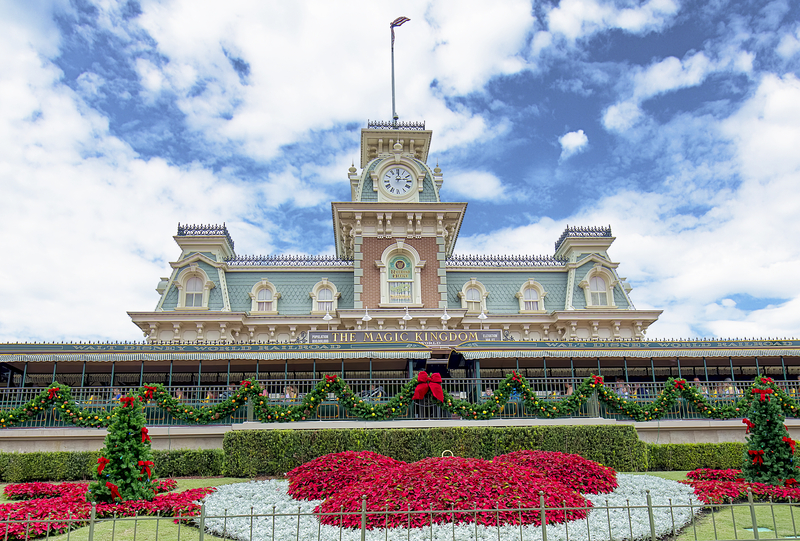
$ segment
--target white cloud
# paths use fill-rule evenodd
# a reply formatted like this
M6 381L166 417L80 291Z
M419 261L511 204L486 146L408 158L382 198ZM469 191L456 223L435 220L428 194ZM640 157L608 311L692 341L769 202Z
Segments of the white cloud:
M561 144L562 150L560 157L561 160L565 160L572 156L585 150L588 146L588 139L583 130L576 130L578 131L568 132L559 138L559 143Z
M680 5L672 0L651 0L635 8L620 8L609 2L602 2L595 0L564 0L547 14L548 31L562 35L569 40L574 41L610 29L620 29L633 34L640 34L658 30L678 12Z
M637 103L630 101L624 101L611 106L604 111L602 121L605 128L610 131L622 132L626 131L636 124L642 116L642 112Z
M446 175L442 190L444 192L441 196L442 200L454 200L453 194L471 200L480 200L496 202L505 201L508 197L506 188L500 180L490 172L482 171L457 171Z
M796 25L794 32L788 32L782 35L779 43L775 51L782 57L787 59L792 57L800 51L800 25Z
M800 282L796 279L800 245L794 239L800 238L800 153L800 81L793 74L782 77L765 76L755 93L728 119L708 129L709 136L730 138L735 148L734 172L742 178L737 188L708 202L714 205L704 213L687 213L681 208L688 200L671 193L652 193L621 191L593 202L592 206L555 223L547 218L523 227L501 229L482 235L460 238L459 251L553 254L552 243L567 224L598 225L610 223L616 239L610 250L611 257L620 263L619 272L633 283L632 298L637 307L665 310L648 335L654 337L676 337L703 334L719 336L800 336ZM790 299L783 303L754 310L741 309L730 297L743 292L755 298Z

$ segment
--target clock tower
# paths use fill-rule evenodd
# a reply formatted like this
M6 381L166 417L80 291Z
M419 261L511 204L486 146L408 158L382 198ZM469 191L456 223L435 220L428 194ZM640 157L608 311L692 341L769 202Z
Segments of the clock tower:
M415 320L428 318L437 324L447 302L446 259L451 256L467 204L441 202L439 194L443 181L441 168L427 165L432 132L425 129L424 123L410 122L369 122L368 127L361 132L361 172L353 165L349 171L351 202L332 202L337 257L354 261L354 309L409 309Z

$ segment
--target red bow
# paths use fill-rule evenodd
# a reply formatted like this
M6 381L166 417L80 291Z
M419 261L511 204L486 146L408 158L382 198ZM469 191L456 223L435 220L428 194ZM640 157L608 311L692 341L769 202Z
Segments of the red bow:
M124 501L116 485L110 482L106 482L106 486L110 489L112 497L112 503L114 498L119 498L120 501Z
M430 388L430 390L432 395L442 403L444 399L443 391L441 385L441 374L435 373L430 376L424 371L423 371L418 374L417 378L418 384L413 395L412 399L423 399Z
M755 427L755 424L750 421L748 420L750 419L743 419L742 421L746 426L746 434L749 434L751 430Z
M752 450L748 451L748 453L752 457L752 464L763 464L764 462L763 458L764 452L763 450Z
M761 377L762 384L763 383L774 383L774 380L770 377Z
M49 394L48 399L53 399L55 395L55 393L59 391L61 389L58 387L54 387L56 388L49 388L48 390Z
M791 438L787 437L783 437L783 441L789 443L792 452L794 455L795 449L795 445L796 441Z
M795 478L790 478L785 480L785 486L790 488L795 487L798 483Z
M146 427L142 427L141 431L142 443L146 443L144 442L146 441L150 442L151 440L148 433L148 429Z
M594 381L593 384L596 385L603 385L603 377L601 376L593 376Z
M122 397L120 400L124 407L130 406L133 407L133 403L136 399L133 397Z
M338 376L334 375L325 375L325 377L328 383L330 383L335 382Z
M157 389L156 387L145 385L145 391L144 395L146 399L151 399L153 398L153 394Z
M110 460L102 456L98 458L98 471L97 469L98 476L101 475L106 465L110 463Z
M765 395L773 394L773 389L769 388L771 389L754 389L752 390L753 394L759 394L760 396L760 402L763 402L765 399ZM769 397L767 397L767 401L769 401Z
M679 379L674 381L675 385L675 388L682 390L684 390L684 385L686 384L686 380L684 379Z
M512 381L522 382L521 381L520 376L514 371L512 371L512 376L513 374Z
M152 475L150 467L154 465L155 464L151 461L138 461L138 464L141 468L141 472L143 475L146 471L148 479L152 477Z
M245 380L241 382L241 385L246 388L250 386L251 384L251 382L247 380Z

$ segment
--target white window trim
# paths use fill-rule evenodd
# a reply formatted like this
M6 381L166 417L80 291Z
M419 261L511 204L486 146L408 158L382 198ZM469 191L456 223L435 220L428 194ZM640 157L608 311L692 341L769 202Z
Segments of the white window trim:
M204 270L199 267L197 263L191 263L188 267L184 268L179 274L175 282L175 286L178 290L178 303L175 310L199 311L209 310L208 305L210 294L210 290L216 285L208 277ZM198 307L186 307L186 286L189 279L197 276L203 283L203 289L202 306Z
M402 240L398 239L395 243L389 245L383 252L380 260L375 260L375 265L379 268L380 274L380 285L381 299L379 307L384 308L398 308L409 307L422 308L423 304L421 298L421 271L427 262L420 258L419 254L412 246L408 245ZM413 275L413 304L389 303L388 261L396 255L403 255L407 257L412 261L412 265L414 269Z
M323 277L320 282L316 283L309 294L312 300L312 308L311 315L323 315L328 311L319 309L318 302L319 302L317 297L320 290L324 288L327 288L331 290L333 294L332 303L332 309L328 312L335 313L338 309L338 299L340 298L341 294L334 283L330 282L327 278Z
M596 263L587 273L578 285L583 289L585 296L587 308L616 308L614 297L614 289L619 283L614 273L610 269L603 267L600 263ZM594 305L591 301L591 296L590 279L596 276L602 277L606 285L606 297L609 304L603 305Z
M253 286L249 295L251 299L251 308L250 313L254 315L278 315L278 300L281 296L273 284L266 278L263 278ZM270 290L272 293L273 310L267 311L258 311L258 299L257 301L258 292L264 289Z
M522 284L519 291L514 295L518 298L520 305L519 313L524 314L542 314L547 312L545 308L545 298L547 294L542 285L532 278ZM539 296L540 310L525 310L525 304L524 293L526 289L534 289L538 294Z
M457 294L461 301L461 308L467 310L467 314L480 314L482 311L487 313L486 300L489 294L484 285L475 278L473 277L462 286L462 290ZM466 297L467 290L471 288L476 288L480 294L480 310L469 310L469 302L475 302L473 301L468 301Z

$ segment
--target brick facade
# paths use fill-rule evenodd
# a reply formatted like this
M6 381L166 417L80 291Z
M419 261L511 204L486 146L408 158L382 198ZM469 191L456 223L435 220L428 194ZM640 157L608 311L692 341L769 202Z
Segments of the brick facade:
M367 237L363 239L361 247L363 258L362 262L363 274L361 281L363 286L362 301L365 308L374 309L379 307L380 299L380 271L374 261L379 261L385 249L389 246L395 244L397 239ZM406 245L412 246L426 263L420 274L421 288L421 298L425 308L438 308L440 297L438 289L439 279L437 271L439 263L437 259L438 248L435 237L416 239L403 239Z

